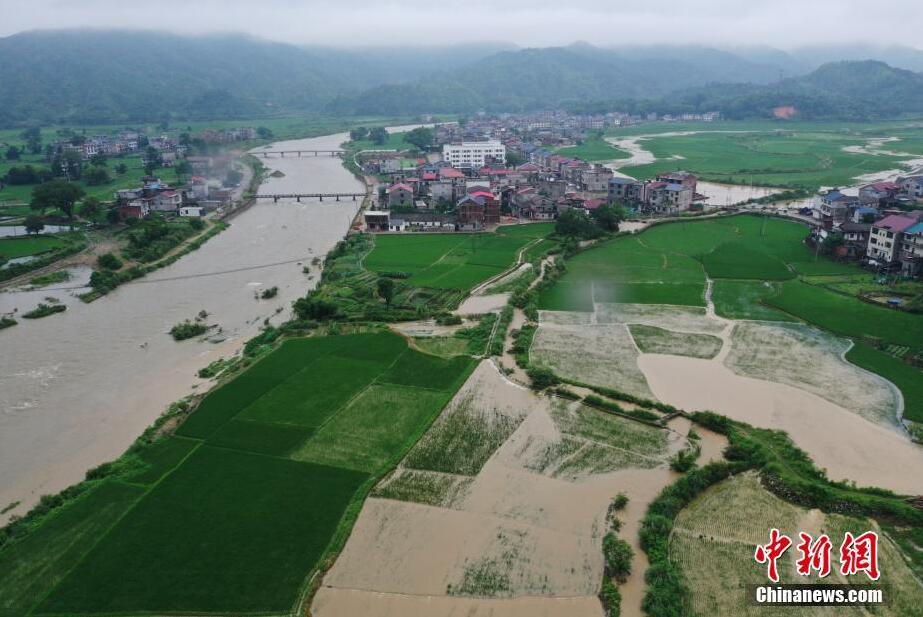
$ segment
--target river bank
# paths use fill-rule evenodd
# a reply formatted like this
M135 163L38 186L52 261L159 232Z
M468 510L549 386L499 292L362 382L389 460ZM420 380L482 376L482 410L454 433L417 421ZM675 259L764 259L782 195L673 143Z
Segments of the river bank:
M87 307L74 298L74 290L49 289L27 292L33 294L54 293L69 305L69 310L50 319L21 324L4 332L4 353L0 361L0 505L20 503L3 514L1 522L28 510L42 494L54 493L82 479L87 469L118 456L170 403L210 385L195 373L213 360L235 354L246 340L258 333L262 323L285 320L290 303L318 284L319 270L310 261L323 257L348 230L359 204L355 202L300 202L281 200L277 203L257 203L233 217L230 227L193 253L146 277L126 284ZM266 159L267 167L284 175L267 178L263 188L278 192L340 192L356 190L359 184L337 158ZM201 309L209 313L208 322L220 325L220 337L174 343L167 333L174 324L195 316ZM272 147L333 149L348 138L344 133L276 144ZM270 300L254 300L254 291L278 286L278 295ZM1 294L0 303L12 300L15 294ZM82 272L75 285L88 275Z

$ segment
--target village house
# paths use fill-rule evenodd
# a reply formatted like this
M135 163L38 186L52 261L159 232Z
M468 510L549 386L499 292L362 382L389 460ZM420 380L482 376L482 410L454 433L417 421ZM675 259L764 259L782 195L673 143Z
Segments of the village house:
M364 211L363 217L366 225L369 231L376 232L389 231L390 215L389 211L371 210Z
M837 227L846 221L851 215L853 210L859 206L859 198L854 196L847 196L837 189L832 189L819 195L819 201L814 208L813 213L813 217L824 225L828 229L833 227Z
M609 179L607 197L610 202L619 202L631 207L636 207L643 211L658 214L672 214L690 209L696 197L697 177L689 172L680 171L660 174L655 181L640 182L626 177L616 176Z
M150 213L150 205L148 201L143 199L137 199L126 202L120 202L115 206L121 220L132 219L142 219Z
M641 198L643 184L630 178L619 176L609 178L608 185L608 199L610 203L620 202L627 204L640 202Z
M846 221L840 225L839 229L842 235L844 243L839 252L839 256L854 259L863 260L866 256L872 224L860 222Z
M892 269L899 263L905 231L919 223L920 215L923 215L923 211L912 214L895 214L887 216L873 224L870 233L867 254L870 265Z
M916 176L898 177L897 182L901 188L901 192L903 195L918 201L923 199L923 175L914 175Z
M157 192L150 198L152 210L160 212L176 212L182 204L182 198L179 192L175 190L163 190Z
M180 217L199 217L203 216L204 208L200 206L183 206L178 209L178 213Z
M918 222L906 229L903 234L900 259L901 263L901 271L904 276L917 276L923 273L923 217L918 217Z
M642 206L645 211L658 214L671 214L687 210L692 206L694 193L692 188L679 184L669 183L662 181L656 181L645 184L642 194Z
M607 193L609 189L609 181L613 176L613 171L601 165L596 164L592 168L583 170L580 176L578 186L581 191L593 193Z
M405 208L413 205L414 197L414 192L412 187L404 183L398 183L391 186L387 189L387 203L389 208Z
M901 185L895 182L878 182L860 187L858 196L859 202L864 205L877 208L886 206L896 198L901 190Z
M500 218L500 202L493 193L486 191L475 191L462 198L456 206L456 213L459 224L464 226L473 225L478 228L489 225L499 224Z

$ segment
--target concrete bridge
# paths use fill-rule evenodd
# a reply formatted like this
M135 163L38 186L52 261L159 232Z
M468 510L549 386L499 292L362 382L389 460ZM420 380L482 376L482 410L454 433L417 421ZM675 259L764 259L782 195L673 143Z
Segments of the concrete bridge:
M262 151L257 151L252 154L268 159L268 155L279 155L282 159L287 155L295 155L298 157L311 155L312 156L324 156L341 157L345 156L346 152L345 150L266 150Z
M302 193L270 194L256 194L253 199L272 199L275 204L281 199L295 199L298 203L303 199L318 199L323 202L325 198L330 199L335 199L335 201L341 201L341 199L350 199L353 201L366 196L365 192L359 193Z

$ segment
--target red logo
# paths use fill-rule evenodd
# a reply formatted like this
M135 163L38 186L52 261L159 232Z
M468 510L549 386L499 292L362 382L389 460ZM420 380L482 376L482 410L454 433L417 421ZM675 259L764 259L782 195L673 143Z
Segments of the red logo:
M815 540L807 533L801 532L799 536L801 540L797 547L801 556L796 562L797 573L803 576L809 576L812 570L816 570L820 577L827 577L831 570L831 556L832 544L827 534L822 534Z
M880 573L878 567L878 556L877 552L878 536L872 530L855 537L847 531L840 549L841 575L852 575L862 571L872 580L878 580Z
M878 535L873 531L868 531L858 536L846 532L840 548L840 573L845 576L851 576L863 572L873 581L878 580L880 576L878 565ZM808 576L813 572L817 572L818 576L823 578L829 575L831 571L832 542L827 534L822 534L816 538L805 532L799 532L800 541L796 547L800 555L796 562L796 572L802 576ZM775 583L779 583L778 561L793 544L792 539L775 528L769 531L769 543L756 547L754 556L757 563L766 565L768 578Z
M755 557L756 562L762 564L767 564L767 572L769 579L775 582L779 582L777 561L786 551L791 546L792 542L788 536L780 533L778 529L774 528L770 530L770 541L765 545L756 546Z

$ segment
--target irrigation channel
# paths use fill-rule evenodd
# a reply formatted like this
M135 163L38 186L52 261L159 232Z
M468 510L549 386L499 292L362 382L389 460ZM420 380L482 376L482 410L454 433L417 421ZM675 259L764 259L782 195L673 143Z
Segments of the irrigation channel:
M29 509L42 494L54 493L82 479L88 469L119 456L170 403L208 385L196 376L197 370L220 357L229 357L257 332L265 319L276 322L288 317L290 303L318 283L319 271L312 258L322 258L345 234L362 201L292 200L260 201L233 219L231 227L177 262L88 305L75 296L89 279L89 268L77 269L69 282L38 290L0 293L0 313L29 311L50 295L68 306L67 312L37 320L17 319L19 324L2 332L0 347L0 509L18 500L20 504L0 517L0 523ZM269 177L259 190L264 193L289 194L314 192L349 193L365 190L336 156L261 157L266 167L283 172L282 177ZM202 309L209 313L207 322L221 328L210 340L174 341L167 332L175 324L195 317ZM348 137L345 133L271 144L271 150L336 150ZM278 286L278 295L270 300L255 300L257 290Z

